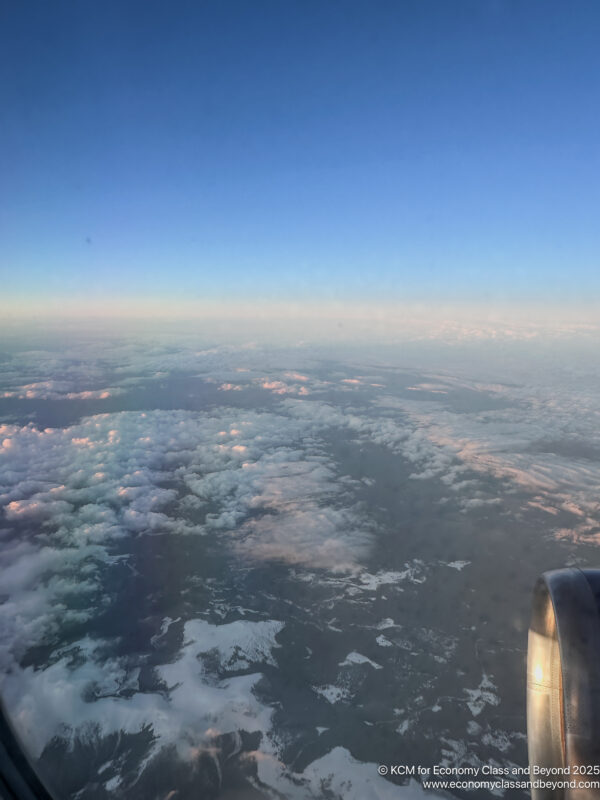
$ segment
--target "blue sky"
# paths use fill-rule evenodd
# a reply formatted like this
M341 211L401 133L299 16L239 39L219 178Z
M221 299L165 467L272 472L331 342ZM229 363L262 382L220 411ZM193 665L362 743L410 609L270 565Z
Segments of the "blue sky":
M182 300L360 300L556 302L596 299L600 285L600 157L600 6L595 2L410 1L382 2L303 2L256 0L249 2L35 2L4 5L1 14L1 101L5 123L0 131L0 253L4 302L22 310L46 299L111 302L114 298Z

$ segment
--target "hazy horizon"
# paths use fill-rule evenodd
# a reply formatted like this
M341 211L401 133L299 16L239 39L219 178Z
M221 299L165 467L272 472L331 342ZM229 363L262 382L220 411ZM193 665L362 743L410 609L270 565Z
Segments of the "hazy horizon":
M9 79L0 88L6 123L0 132L2 316L165 316L195 316L211 307L229 318L232 305L256 304L264 316L274 305L469 306L477 317L496 307L525 314L547 306L555 314L596 316L600 299L599 241L595 213L600 197L597 113L600 9L590 0L515 3L508 0L470 1L303 3L178 3L174 8L134 0L75 8L68 3L5 8L2 13L2 65Z

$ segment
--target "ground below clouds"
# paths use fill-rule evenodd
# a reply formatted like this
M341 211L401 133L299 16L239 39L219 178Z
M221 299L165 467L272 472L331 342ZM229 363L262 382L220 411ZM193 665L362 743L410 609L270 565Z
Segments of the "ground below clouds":
M122 342L109 348L90 342L75 349L6 352L1 364L0 437L2 696L19 731L57 797L85 800L135 798L388 798L400 794L422 795L419 783L379 777L377 764L525 765L525 664L530 589L541 571L567 564L595 564L600 466L594 378L581 382L582 390L539 375L535 384L446 369L420 369L348 354L327 361L313 353Z

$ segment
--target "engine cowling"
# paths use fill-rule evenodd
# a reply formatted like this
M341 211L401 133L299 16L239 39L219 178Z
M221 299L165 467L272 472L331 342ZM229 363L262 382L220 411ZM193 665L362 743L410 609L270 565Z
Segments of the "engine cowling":
M528 643L527 678L527 724L529 761L532 781L539 778L570 783L600 782L600 774L594 775L594 766L600 771L600 569L562 569L544 573L535 586ZM532 788L532 800L599 800L600 789L577 786L562 788Z

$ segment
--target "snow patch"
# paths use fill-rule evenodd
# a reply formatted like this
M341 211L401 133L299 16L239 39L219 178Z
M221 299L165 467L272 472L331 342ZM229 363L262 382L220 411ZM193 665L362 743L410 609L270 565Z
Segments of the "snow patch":
M339 666L350 666L359 664L368 664L375 669L382 669L382 666L373 661L367 657L355 651L352 651L347 655L345 661L339 662Z

